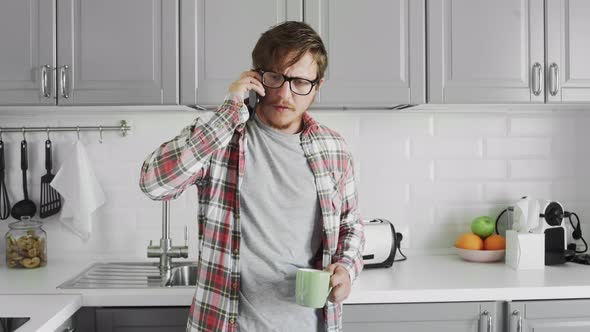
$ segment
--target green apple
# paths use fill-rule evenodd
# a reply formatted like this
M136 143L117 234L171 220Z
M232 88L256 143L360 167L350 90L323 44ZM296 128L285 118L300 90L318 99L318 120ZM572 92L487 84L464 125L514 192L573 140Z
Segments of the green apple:
M488 216L481 216L474 219L471 224L471 231L475 234L483 238L485 238L494 233L495 229L495 220Z

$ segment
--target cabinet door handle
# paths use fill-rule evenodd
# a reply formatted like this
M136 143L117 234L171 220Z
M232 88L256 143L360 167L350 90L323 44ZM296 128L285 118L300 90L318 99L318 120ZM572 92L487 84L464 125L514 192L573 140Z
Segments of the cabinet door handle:
M517 327L516 332L522 332L522 316L521 316L519 311L518 310L514 310L512 313L512 315L517 317Z
M550 94L553 96L557 95L558 92L560 87L559 86L559 70L558 66L555 62L550 65L549 69L551 74L551 87Z
M540 63L536 62L533 66L532 68L533 76L533 93L535 96L539 96L541 94L542 90L542 83L541 85L542 77L541 79L542 71L542 67Z
M48 65L45 65L41 66L41 91L44 97L49 98L51 97L51 94L49 88L48 70L50 70L52 66Z
M486 310L484 310L481 315L482 317L484 316L488 317L486 318L487 324L487 332L492 332L492 315Z
M60 80L61 96L64 98L69 98L67 83L67 75L69 68L66 64L60 68Z

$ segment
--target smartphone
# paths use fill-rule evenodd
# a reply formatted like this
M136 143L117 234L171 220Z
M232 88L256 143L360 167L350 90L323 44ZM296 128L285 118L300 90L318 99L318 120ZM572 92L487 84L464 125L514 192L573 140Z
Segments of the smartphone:
M249 93L249 99L248 106L253 112L256 108L256 106L259 101L260 97L254 90L250 90Z

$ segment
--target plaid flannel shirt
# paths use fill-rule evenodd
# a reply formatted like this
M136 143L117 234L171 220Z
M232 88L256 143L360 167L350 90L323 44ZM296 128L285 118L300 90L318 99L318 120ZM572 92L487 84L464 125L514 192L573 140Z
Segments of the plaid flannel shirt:
M140 189L153 200L165 200L177 198L189 185L197 184L199 194L199 207L198 218L199 240L198 268L196 286L187 325L187 331L236 331L240 281L239 259L240 225L239 189L244 175L246 137L245 132L245 123L248 118L248 111L241 98L229 96L207 122L197 119L172 140L164 143L144 160L140 177ZM363 228L358 211L357 196L351 157L341 136L316 122L307 112L303 115L304 128L301 134L301 145L314 175L323 223L322 258L315 268L324 268L333 263L341 264L349 273L352 282L363 268L362 251L364 243ZM342 331L341 305L329 302L324 308L326 331Z

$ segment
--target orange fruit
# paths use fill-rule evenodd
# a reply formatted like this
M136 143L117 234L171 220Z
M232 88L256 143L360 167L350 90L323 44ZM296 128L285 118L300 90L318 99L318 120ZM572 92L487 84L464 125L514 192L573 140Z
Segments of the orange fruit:
M496 234L493 234L489 236L484 240L484 250L504 250L506 247L506 243L504 238L500 235Z
M483 241L478 235L471 233L464 233L458 237L455 243L456 248L475 250L479 250L483 249L484 243L483 245Z

